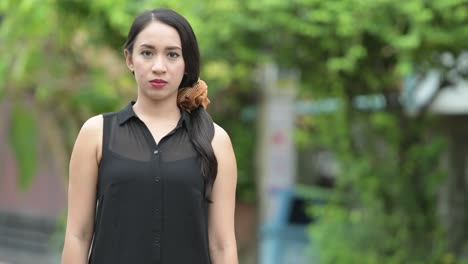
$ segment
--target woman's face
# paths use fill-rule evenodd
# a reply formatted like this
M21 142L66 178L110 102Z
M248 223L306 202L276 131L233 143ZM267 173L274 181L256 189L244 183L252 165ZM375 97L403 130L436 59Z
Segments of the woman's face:
M185 67L185 63L182 54L182 47L180 37L177 31L172 27L158 21L153 21L144 28L138 35L134 43L132 55L125 49L125 55L127 64L130 70L134 71L135 78L138 86L138 97L143 96L155 101L168 100L176 100L178 88L184 75Z

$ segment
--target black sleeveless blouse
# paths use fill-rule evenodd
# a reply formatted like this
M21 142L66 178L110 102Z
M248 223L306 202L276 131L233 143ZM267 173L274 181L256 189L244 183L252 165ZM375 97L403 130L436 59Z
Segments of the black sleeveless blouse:
M204 181L202 176L199 156L189 137L191 126L190 114L184 111L176 127L157 144L146 125L138 118L133 110L133 101L118 112L104 114L102 157L98 170L97 207L94 234L89 264L210 264L208 241L207 218L208 204L204 198Z

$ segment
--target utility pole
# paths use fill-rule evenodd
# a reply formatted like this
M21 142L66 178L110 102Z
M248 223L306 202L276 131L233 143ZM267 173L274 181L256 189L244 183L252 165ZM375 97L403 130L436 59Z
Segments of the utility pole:
M267 64L261 70L260 78L262 91L262 99L260 103L260 113L258 122L259 126L259 141L257 153L259 178L260 219L263 224L271 217L275 209L275 192L284 189L289 189L294 185L296 177L296 153L293 140L293 134L295 119L295 100L298 75L295 71L280 71L275 64Z

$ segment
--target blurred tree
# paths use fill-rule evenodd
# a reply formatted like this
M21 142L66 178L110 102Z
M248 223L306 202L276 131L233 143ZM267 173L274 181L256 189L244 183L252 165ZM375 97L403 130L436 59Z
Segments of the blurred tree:
M332 204L322 213L324 221L315 225L311 232L324 263L453 263L458 256L462 256L467 244L466 230L466 223L462 222L445 235L437 215L437 194L444 175L440 170L440 157L446 145L436 132L441 131L433 117L425 115L415 118L408 117L398 104L392 104L402 88L402 80L405 75L438 66L437 56L446 51L458 53L467 46L464 40L468 37L468 1L453 0L441 2L420 0L396 1L353 1L349 0L327 1L312 0L306 1L265 1L248 1L244 19L249 29L256 32L253 44L256 51L265 51L283 66L299 67L303 74L303 85L302 96L316 98L333 96L344 99L344 106L334 115L314 117L313 127L309 127L314 136L308 140L312 144L329 147L337 153L341 169L338 179L336 192L344 203ZM352 106L354 96L371 93L384 93L390 106L387 112L365 113L356 111Z

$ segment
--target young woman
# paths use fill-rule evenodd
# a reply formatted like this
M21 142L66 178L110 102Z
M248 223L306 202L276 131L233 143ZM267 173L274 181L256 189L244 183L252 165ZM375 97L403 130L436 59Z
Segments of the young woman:
M68 199L68 217L62 263L67 264L155 264L231 264L238 263L234 226L235 193L237 177L236 161L229 137L225 131L213 122L205 110L208 103L206 83L199 79L200 63L198 46L193 30L184 17L168 9L154 9L140 14L135 20L129 32L124 51L126 62L135 79L138 88L136 102L131 102L120 111L96 116L85 122L76 140L70 162L70 177Z

